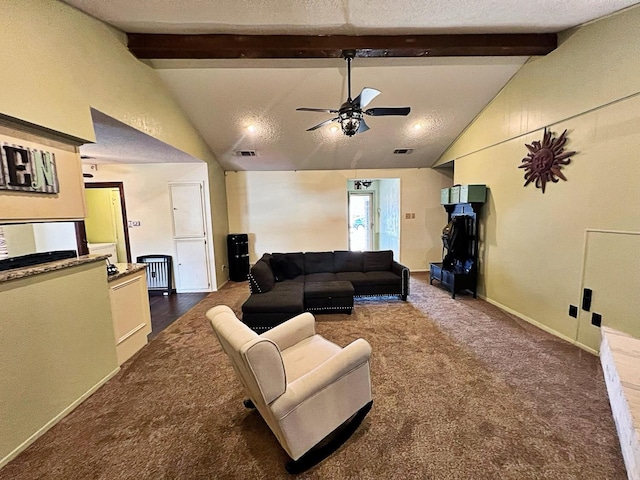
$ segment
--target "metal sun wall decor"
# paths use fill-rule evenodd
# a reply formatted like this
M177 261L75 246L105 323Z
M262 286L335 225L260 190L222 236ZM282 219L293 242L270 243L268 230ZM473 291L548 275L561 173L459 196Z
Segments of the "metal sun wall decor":
M544 193L547 182L557 183L558 179L567 180L561 171L562 165L568 165L571 161L570 157L576 153L575 151L567 152L563 152L566 141L566 130L557 138L553 138L552 133L545 128L542 142L538 141L534 141L531 145L525 144L529 152L526 157L522 159L522 164L517 168L525 168L525 173L524 177L525 181L524 186L534 182L535 186L542 189L542 193Z

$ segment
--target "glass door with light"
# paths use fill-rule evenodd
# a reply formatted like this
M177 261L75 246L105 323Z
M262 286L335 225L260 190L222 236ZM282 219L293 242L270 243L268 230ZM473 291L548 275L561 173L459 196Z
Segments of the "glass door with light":
M349 192L349 249L352 251L369 251L373 249L373 192Z

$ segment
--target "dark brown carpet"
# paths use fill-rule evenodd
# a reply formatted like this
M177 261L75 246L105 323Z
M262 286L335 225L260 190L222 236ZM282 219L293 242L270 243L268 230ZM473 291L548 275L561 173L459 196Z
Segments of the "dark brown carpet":
M352 316L338 314L317 316L317 331L342 346L360 336L372 343L373 409L353 437L335 454L299 478L512 479L625 479L626 475L598 359L486 303L463 295L452 301L444 290L429 286L426 274L413 274L409 301L377 298L358 299ZM288 458L257 413L243 409L241 388L203 313L216 304L228 304L237 312L248 291L247 283L231 283L198 304L123 366L121 372L1 471L0 479L145 479L288 478L283 466Z

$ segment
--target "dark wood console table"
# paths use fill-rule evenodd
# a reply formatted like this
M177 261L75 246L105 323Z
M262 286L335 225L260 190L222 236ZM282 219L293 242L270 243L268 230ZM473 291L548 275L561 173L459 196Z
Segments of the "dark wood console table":
M442 263L430 263L430 284L433 284L434 279L438 281L441 285L443 287L450 291L452 298L455 298L456 292L467 290L473 294L473 298L476 298L477 292L477 277L476 272L469 273L452 271L453 270L442 269Z

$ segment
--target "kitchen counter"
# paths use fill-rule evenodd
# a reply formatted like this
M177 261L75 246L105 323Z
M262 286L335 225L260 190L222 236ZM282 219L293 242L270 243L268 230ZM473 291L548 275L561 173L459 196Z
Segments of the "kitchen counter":
M0 272L0 282L3 282L28 277L45 273L69 268L84 264L98 262L100 261L104 263L108 256L109 255L86 255L68 259L44 263L43 264L26 267L13 269Z
M147 268L147 263L116 263L114 264L117 268L119 273L108 276L108 282L112 282L125 276L139 271Z

